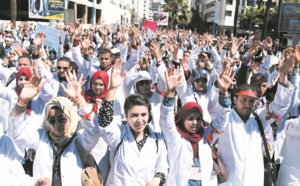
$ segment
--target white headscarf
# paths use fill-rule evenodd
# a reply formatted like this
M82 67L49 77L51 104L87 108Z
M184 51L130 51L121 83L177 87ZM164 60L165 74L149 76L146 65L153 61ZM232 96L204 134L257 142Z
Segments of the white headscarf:
M45 117L43 122L43 126L45 130L50 131L50 137L52 138L53 142L57 144L62 147L65 144L69 141L75 133L79 122L81 121L81 119L77 112L75 110L73 106L73 104L68 98L62 97L55 97L57 98L52 98L47 104L45 108ZM66 116L70 119L70 124L71 122L69 129L65 135L63 136L58 136L54 133L51 130L48 121L49 113L52 107L57 107L61 109Z

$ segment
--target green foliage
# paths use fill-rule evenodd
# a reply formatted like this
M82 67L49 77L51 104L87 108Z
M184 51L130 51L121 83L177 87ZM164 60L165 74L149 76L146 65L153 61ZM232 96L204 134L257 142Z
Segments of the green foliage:
M177 24L180 27L184 26L182 25L186 25L190 22L191 16L191 12L189 9L189 5L188 7L187 3L182 0L169 0L164 2L166 2L167 3L162 6L162 10L165 12L169 12L169 26L170 28L174 28Z
M264 24L264 19L266 8L265 6L262 6L260 9L256 8L253 9L252 28L254 28L254 25L258 25L260 29L262 29L265 23ZM246 14L241 14L239 15L240 25L240 29L245 29L245 30L249 29L250 25L251 13L252 12L251 9L253 8L247 8L246 10ZM268 30L272 30L272 29L276 30L276 26L278 23L277 17L278 11L278 7L276 6L277 7L272 7L270 10L270 15L268 23Z

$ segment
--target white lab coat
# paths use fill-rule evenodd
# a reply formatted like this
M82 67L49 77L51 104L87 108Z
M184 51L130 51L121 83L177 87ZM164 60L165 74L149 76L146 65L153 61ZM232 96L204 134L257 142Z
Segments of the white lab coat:
M29 126L25 120L25 115L24 113L14 118L10 118L10 124L13 128L13 133L11 136L18 145L22 145L27 148L31 148L36 150L36 154L33 166L33 176L39 178L43 178L48 177L51 181L52 177L53 153L53 148L48 136L45 130L41 128L37 130ZM93 118L91 122L83 118L82 119L82 124L84 129L80 130L77 135L72 141L66 148L63 153L61 157L61 177L62 185L72 185L81 186L81 173L83 168L80 157L75 145L75 139L77 139L82 147L86 152L91 152L97 142L99 138L99 130L97 117L94 117L95 113L92 113L91 118ZM91 112L88 108L84 110L80 109L79 111L80 115Z
M28 176L30 175L26 175L22 166L18 159L19 159L18 153L16 151L15 146L13 142L10 137L6 135L2 135L0 138L0 185L7 186L11 185L16 186L14 185L23 186L32 186L36 184L37 178L31 177Z
M246 123L243 121L234 109L232 109L230 115L229 122L222 125L213 125L219 132L224 131L220 134L214 133L214 141L219 137L218 154L222 160L229 174L229 178L227 182L220 185L224 186L249 185L251 186L256 185L263 185L264 177L264 169L262 145L262 140L257 123L252 113ZM289 107L294 87L290 82L287 89L279 84L277 90L274 100L269 106L269 111L281 116L286 112ZM265 120L267 110L266 108L262 108L255 111L259 116L264 128L272 123L275 119Z
M161 129L163 133L167 146L168 150L168 159L170 167L168 176L166 184L168 186L186 186L188 183L190 172L189 170L192 166L194 164L193 159L193 152L191 142L187 140L179 134L176 128L174 121L174 116L173 107L166 107L163 103L161 109L161 117L160 121ZM204 137L198 142L200 164L201 168L201 175L202 177L201 182L202 186L210 186L217 185L217 178L213 170L213 166L212 151L208 144L206 140L207 135L210 130L209 126L205 131ZM230 109L219 106L218 109L218 122L225 122L229 115Z
M300 185L300 163L299 159L300 147L300 119L299 117L295 119L291 119L286 121L285 130L286 136L281 152L281 154L283 158L279 171L278 180L278 186L289 186Z
M157 133L158 143L156 146L156 137L150 126L149 129L152 137L148 137L141 151L139 151L137 146L136 141L132 133L128 124L124 125L120 125L114 121L108 126L99 130L104 139L108 144L111 150L110 153L110 159L111 169L109 173L108 177L106 181L106 186L130 186L134 185L145 186L147 182L151 181L154 177L157 172L162 172L167 176L168 163L167 160L167 150L163 139L161 133ZM119 146L118 150L117 148L118 144Z

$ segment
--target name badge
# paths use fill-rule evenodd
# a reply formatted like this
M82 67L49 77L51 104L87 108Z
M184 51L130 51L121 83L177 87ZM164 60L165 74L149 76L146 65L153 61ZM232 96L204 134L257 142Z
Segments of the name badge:
M201 172L201 168L199 167L191 167L190 170L190 175L189 179L192 180L201 180L202 179Z

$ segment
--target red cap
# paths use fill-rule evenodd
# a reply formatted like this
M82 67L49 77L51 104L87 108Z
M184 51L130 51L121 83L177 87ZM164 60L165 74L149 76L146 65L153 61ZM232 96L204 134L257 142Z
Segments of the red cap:
M243 90L236 93L236 95L240 96L241 95L249 96L257 99L258 98L255 92L249 89L245 90Z

